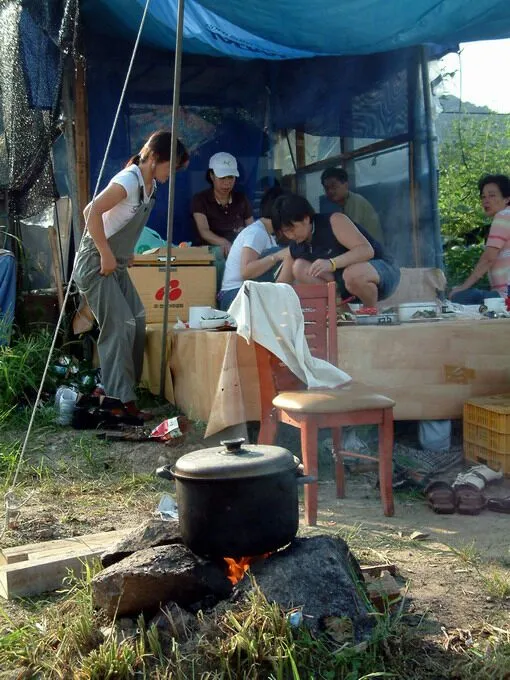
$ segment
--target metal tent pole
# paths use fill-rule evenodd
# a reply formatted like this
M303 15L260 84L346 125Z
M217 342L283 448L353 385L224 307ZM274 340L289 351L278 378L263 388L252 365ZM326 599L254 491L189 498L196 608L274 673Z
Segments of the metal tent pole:
M171 259L172 249L175 194L175 183L177 156L177 138L180 95L181 67L183 35L184 5L186 0L178 0L174 71L171 137L169 193L167 220L167 244L164 301L163 328L160 374L160 396L165 397L167 338Z

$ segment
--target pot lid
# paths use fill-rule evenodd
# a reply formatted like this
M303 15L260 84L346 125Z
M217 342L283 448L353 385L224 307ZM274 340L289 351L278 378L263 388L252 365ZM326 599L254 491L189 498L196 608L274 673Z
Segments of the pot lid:
M264 476L295 469L296 465L293 455L287 450L277 446L245 444L245 439L238 439L221 441L221 446L199 450L186 454L178 459L175 466L174 475L177 478L212 480L238 479Z

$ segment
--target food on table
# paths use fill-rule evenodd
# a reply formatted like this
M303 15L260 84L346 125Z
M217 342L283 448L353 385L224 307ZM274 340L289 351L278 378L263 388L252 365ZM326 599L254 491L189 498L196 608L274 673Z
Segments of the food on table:
M362 307L354 312L357 315L369 315L373 316L378 314L378 309L375 307Z
M418 319L437 318L438 316L437 312L432 310L424 309L422 310L418 310L413 314L411 318L414 319Z

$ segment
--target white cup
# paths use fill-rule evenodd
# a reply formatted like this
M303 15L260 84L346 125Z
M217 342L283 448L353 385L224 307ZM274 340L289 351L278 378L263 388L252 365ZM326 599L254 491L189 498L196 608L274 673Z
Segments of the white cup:
M493 311L498 313L507 311L506 310L505 300L501 297L497 298L488 298L484 299L484 304L489 311Z
M194 329L200 329L202 317L206 317L211 314L212 308L209 306L191 306L189 310L188 320L189 328Z

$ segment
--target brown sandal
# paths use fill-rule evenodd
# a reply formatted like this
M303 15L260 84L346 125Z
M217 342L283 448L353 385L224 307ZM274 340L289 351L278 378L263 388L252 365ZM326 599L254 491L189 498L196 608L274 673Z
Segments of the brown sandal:
M428 504L435 513L440 514L454 514L456 505L455 493L451 485L443 481L436 481L431 483L426 487L425 492Z
M481 511L486 507L487 502L483 494L479 488L466 484L462 484L455 487L456 509L459 514L472 515L479 515Z

